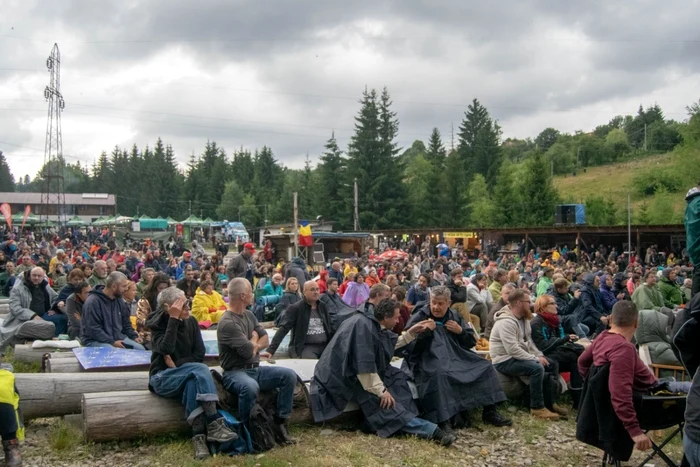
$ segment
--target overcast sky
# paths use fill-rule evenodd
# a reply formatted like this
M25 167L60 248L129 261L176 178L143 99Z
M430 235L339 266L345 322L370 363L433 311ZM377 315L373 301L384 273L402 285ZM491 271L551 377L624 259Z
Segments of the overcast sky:
M635 113L639 105L660 104L669 119L685 120L685 106L700 98L700 0L646 1L456 1L422 0L370 1L303 0L213 1L2 0L0 8L0 145L15 176L35 175L43 161L47 106L42 94L49 78L45 63L55 41L62 53L61 90L67 104L63 113L63 153L68 160L92 163L102 150L110 152L114 146L152 145L159 136L172 145L182 166L192 152L200 154L208 138L228 150L271 146L278 160L290 167L300 168L307 153L315 161L334 128L342 148L346 148L363 87L389 87L400 121L399 142L405 149L416 139L426 140L433 126L440 129L449 148L451 124L458 127L468 103L476 96L501 123L505 137L534 137L548 125L567 132L588 131L618 114Z

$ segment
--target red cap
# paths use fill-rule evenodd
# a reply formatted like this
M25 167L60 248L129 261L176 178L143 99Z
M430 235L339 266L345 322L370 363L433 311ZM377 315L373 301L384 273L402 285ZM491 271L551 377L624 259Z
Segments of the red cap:
M249 242L248 242L243 245L244 250L245 249L250 250L254 253L255 253L255 246L253 243Z
M183 256L191 257L192 255L191 253L186 251L187 252L184 252Z

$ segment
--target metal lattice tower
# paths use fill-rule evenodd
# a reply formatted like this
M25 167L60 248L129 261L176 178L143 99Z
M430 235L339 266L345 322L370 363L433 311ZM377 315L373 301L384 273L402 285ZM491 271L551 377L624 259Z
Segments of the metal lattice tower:
M51 54L47 60L47 68L50 74L50 84L44 89L44 96L49 103L45 147L43 182L41 201L41 221L48 220L50 214L56 213L59 224L64 225L66 221L64 170L64 162L62 152L61 114L65 106L64 100L60 90L60 52L57 44L54 44Z

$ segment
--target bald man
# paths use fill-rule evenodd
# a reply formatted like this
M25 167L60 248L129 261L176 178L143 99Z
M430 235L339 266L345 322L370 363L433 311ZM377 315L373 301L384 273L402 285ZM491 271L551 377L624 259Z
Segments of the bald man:
M217 333L220 363L224 371L223 384L226 390L238 396L238 414L243 423L248 424L251 411L260 390L267 391L278 389L277 402L274 428L277 441L283 444L291 444L296 443L287 431L286 422L292 411L294 392L297 380L296 373L291 369L274 366L259 366L260 356L269 357L269 353L259 353L268 346L269 339L265 329L260 325L252 312L246 308L253 303L254 295L250 284L245 278L234 278L228 285L228 293L229 299L228 308L218 324Z
M318 283L314 281L308 281L304 284L303 291L304 299L290 305L282 316L279 327L267 351L272 357L287 333L291 331L289 353L291 358L318 359L333 335L330 316L326 304L320 301L320 291Z

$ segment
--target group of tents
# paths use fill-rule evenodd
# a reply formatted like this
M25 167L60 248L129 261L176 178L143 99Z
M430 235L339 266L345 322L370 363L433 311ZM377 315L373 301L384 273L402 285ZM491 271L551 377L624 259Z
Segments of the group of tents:
M66 222L66 226L71 227L79 227L94 226L98 227L124 225L133 222L140 222L144 228L167 228L174 225L180 224L193 227L208 227L212 226L223 225L223 222L218 222L208 218L203 220L193 215L182 221L178 221L170 217L164 218L160 217L154 218L144 215L137 217L123 216L118 214L114 216L101 217L92 222L85 221L76 215ZM24 222L25 225L36 226L57 226L58 222L42 219L36 215L30 213L27 217L25 222L23 211L12 216L12 221L13 225L20 225ZM4 222L4 218L0 217L0 221ZM144 226L146 223L148 227Z

